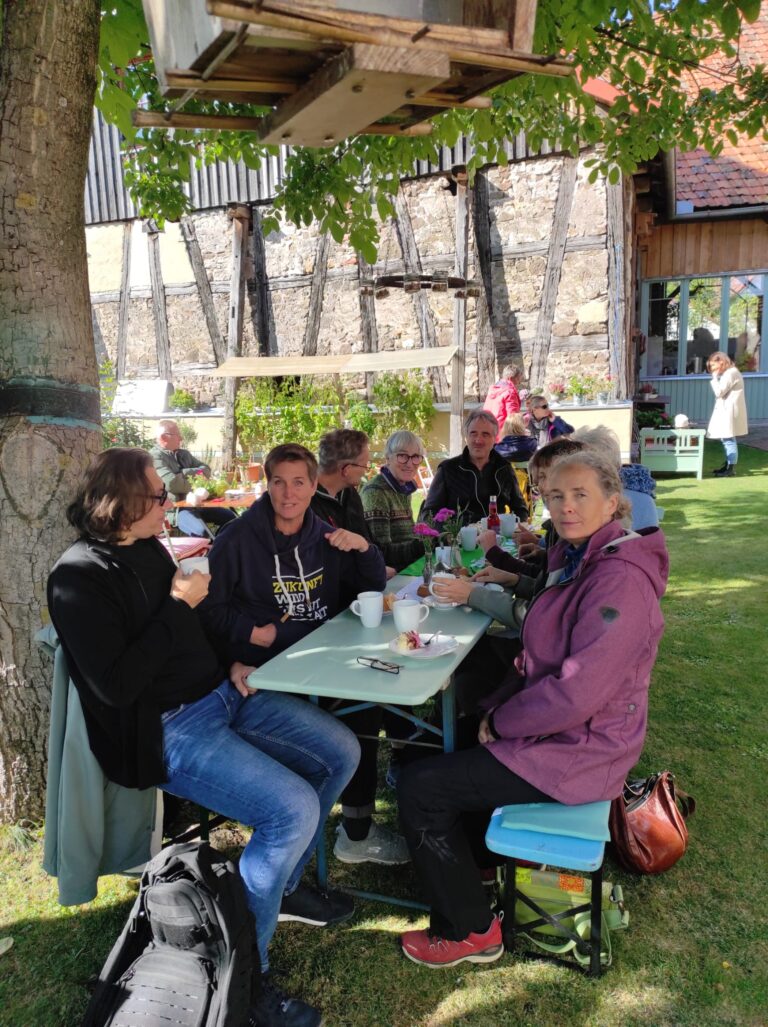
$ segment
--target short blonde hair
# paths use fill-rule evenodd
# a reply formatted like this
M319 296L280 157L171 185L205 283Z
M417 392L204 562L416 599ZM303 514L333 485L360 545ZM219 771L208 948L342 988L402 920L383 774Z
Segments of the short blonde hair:
M523 436L527 435L527 429L524 417L519 413L514 413L509 416L506 421L503 428L503 435Z
M722 351L716 351L707 356L707 369L711 371L711 362L716 358L728 367L733 367L735 364L727 353Z
M549 473L548 487L552 488L555 477L562 471L575 466L583 466L595 471L601 490L607 499L616 495L619 501L612 520L620 520L624 527L631 528L631 502L624 496L619 467L605 453L598 450L585 448L578 452L564 455L553 464Z

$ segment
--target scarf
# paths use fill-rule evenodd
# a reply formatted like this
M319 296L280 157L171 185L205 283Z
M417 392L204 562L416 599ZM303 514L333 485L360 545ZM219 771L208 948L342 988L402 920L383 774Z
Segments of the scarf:
M382 476L393 489L395 491L405 495L410 495L417 491L417 485L413 482L402 483L397 480L390 470L386 466L382 466L380 472Z

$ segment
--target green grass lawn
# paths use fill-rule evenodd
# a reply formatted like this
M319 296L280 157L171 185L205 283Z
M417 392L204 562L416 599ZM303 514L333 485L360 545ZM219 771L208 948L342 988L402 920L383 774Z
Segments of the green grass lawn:
M275 962L288 970L284 985L325 1009L327 1027L404 1027L541 1025L759 1025L768 1023L768 920L765 894L767 842L765 788L768 753L766 702L768 651L766 626L768 453L742 447L737 479L666 478L658 489L671 556L671 583L663 604L667 627L652 682L649 732L640 772L673 769L681 786L698 800L685 860L660 878L637 878L607 866L607 877L621 881L631 916L630 930L613 935L614 966L597 982L561 966L507 955L494 965L434 971L416 966L403 958L396 943L399 931L425 922L422 916L391 906L361 902L353 922L333 931L288 924L279 926L273 948ZM100 967L123 922L136 890L121 877L103 879L99 898L85 908L62 909L57 905L55 883L41 873L41 831L33 831L31 848L18 846L18 835L6 830L0 843L0 936L12 936L14 947L0 959L0 1027L76 1027L88 998L83 984ZM405 895L414 884L407 870L348 869L330 860L336 881ZM707 470L721 463L721 446L707 444ZM382 792L381 810L394 818L390 792Z

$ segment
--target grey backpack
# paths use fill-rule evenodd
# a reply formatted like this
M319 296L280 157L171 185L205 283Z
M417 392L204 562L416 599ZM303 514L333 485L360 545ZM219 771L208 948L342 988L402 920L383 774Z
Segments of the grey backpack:
M213 1027L244 1027L248 1022L253 963L254 927L240 876L233 864L206 843L172 845L162 850L147 866L140 882L140 891L125 926L107 958L81 1027Z

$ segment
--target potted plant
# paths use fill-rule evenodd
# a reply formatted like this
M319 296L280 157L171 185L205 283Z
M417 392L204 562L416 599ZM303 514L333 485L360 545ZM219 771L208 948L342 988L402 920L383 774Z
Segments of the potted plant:
M592 397L594 390L593 380L588 376L574 375L569 378L567 384L567 388L574 405L583 405L585 401Z
M605 405L609 403L611 397L612 383L611 375L609 374L604 377L595 379L596 398L599 405Z
M194 410L196 406L196 400L192 393L183 389L174 389L169 398L168 404L171 409L178 412L186 413Z
M640 385L639 392L641 399L648 400L653 400L659 397L654 385L649 382L645 382Z
M561 381L557 381L548 386L547 390L552 398L558 402L563 402L566 395L566 384Z

